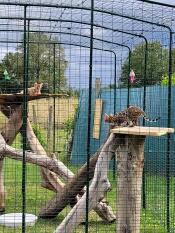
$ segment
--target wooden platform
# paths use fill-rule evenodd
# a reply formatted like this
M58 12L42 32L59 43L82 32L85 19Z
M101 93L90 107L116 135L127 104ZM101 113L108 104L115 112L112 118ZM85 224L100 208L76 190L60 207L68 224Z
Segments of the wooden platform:
M14 104L21 104L24 100L23 94L19 93L15 93L13 94L0 94L0 105L2 105L9 104L7 105ZM69 95L65 93L53 94L43 93L41 94L36 95L30 96L32 95L27 95L27 100L30 101L38 99L47 98L55 97L62 98L69 97Z
M166 135L168 133L174 133L174 128L170 128L156 127L148 127L136 126L134 127L120 127L112 129L111 130L112 133L122 134L135 135L154 136L159 136Z

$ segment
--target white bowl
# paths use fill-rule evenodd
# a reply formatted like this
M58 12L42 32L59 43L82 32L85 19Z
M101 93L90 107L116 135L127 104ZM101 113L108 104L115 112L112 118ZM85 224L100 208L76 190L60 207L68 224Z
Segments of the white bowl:
M22 226L22 213L10 213L8 214L4 214L0 216L0 224L5 226L12 227L17 227ZM38 217L37 216L32 214L27 214L26 212L25 216L25 220L26 226L33 226L35 223Z

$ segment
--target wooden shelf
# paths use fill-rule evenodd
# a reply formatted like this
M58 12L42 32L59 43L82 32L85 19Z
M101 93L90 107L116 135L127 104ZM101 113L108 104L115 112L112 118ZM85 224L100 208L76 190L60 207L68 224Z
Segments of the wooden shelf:
M121 134L136 135L153 136L159 136L166 135L168 133L174 133L174 128L170 128L156 127L145 127L139 126L135 126L133 127L120 127L112 129L111 130L112 133Z
M23 101L23 97L24 99L23 94L19 93L16 93L12 94L0 94L0 105L11 104L21 104L24 100ZM51 94L44 93L40 94L31 96L33 95L27 95L27 100L30 101L38 99L47 98L56 97L60 98L65 97L69 97L69 95L64 93L55 94Z

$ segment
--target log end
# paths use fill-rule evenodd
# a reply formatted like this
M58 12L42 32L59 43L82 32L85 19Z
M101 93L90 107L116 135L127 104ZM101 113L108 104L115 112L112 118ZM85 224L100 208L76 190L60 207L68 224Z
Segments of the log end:
M0 210L0 215L4 214L5 212L5 207L1 207Z

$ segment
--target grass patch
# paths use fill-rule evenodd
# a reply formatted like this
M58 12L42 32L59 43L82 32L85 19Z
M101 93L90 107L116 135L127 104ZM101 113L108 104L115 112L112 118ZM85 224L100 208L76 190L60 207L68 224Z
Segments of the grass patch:
M165 226L166 218L165 209L166 211L166 194L165 179L161 177L153 176L147 176L147 210L142 210L141 225L141 233L167 233ZM54 195L51 191L44 189L40 187L41 180L40 177L40 173L38 167L33 165L28 164L27 167L26 197L26 212L31 213L38 215L41 207ZM21 180L22 166L21 162L7 159L5 161L5 177L7 194L6 209L6 213L13 212L21 212L22 195L21 194ZM68 207L63 210L59 216L52 220L45 220L39 219L34 227L28 227L26 232L33 233L49 233L54 231L54 230L59 224L70 210L70 208ZM102 222L100 218L92 211L89 216L89 232L93 233L100 232L115 232L115 223L109 225ZM112 172L109 172L109 176L112 186L112 191L107 194L107 199L115 212L116 208L116 182L112 178ZM21 232L21 228L14 229L0 226L0 232L4 232L9 233L15 232L16 233ZM80 233L84 233L84 225L79 225L75 231L75 232ZM171 208L171 213L173 217L174 203L172 197ZM74 165L69 168L75 171L77 169ZM174 182L174 177L171 180L171 185L173 188ZM173 219L171 219L172 230L174 226ZM173 196L174 192L171 193Z

